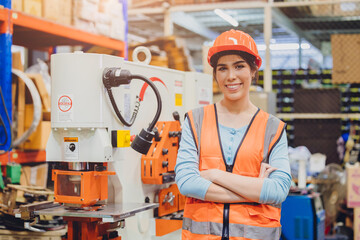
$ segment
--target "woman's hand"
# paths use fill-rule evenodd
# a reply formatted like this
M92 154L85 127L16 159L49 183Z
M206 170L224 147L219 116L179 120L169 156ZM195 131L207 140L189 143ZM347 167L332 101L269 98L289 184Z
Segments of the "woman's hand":
M208 169L210 170L206 170L200 171L200 176L212 182L213 182L218 178L222 171L218 169Z
M262 163L261 165L260 172L258 177L261 178L268 178L270 174L271 173L276 170L278 169L274 167L273 167L270 165L266 163Z

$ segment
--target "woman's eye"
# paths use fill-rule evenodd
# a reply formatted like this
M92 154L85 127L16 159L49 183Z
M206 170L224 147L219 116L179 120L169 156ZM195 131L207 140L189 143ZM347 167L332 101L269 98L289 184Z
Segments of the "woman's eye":
M218 71L223 71L227 68L223 67L220 67L219 66Z
M240 69L244 67L243 65L236 65L235 67L236 69Z

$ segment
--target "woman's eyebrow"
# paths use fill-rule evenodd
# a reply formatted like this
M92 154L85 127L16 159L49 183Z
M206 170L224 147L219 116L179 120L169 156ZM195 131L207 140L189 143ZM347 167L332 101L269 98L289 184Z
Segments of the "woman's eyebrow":
M234 65L242 63L246 63L245 62L244 60L239 60L241 61L238 61L232 64Z

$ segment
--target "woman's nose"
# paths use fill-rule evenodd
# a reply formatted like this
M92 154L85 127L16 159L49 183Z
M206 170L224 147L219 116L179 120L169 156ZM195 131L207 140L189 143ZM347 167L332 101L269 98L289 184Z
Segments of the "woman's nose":
M230 69L229 72L229 76L228 76L230 80L232 80L236 79L236 71L234 69Z

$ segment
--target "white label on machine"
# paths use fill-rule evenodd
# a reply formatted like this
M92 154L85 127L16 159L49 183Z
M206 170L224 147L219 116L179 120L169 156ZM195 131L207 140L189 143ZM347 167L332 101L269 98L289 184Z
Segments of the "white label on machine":
M183 105L182 101L183 95L183 82L178 80L175 80L175 84L174 88L175 94L175 106L181 106Z
M79 158L79 146L78 137L64 137L64 156L65 160L78 160Z
M199 88L198 99L198 104L201 106L209 105L211 102L212 94L210 88Z
M129 93L125 93L124 96L124 116L125 120L129 122L131 118L131 95Z
M58 100L58 120L61 122L72 122L73 120L73 100L74 100L73 96L64 94L65 95L59 95Z

